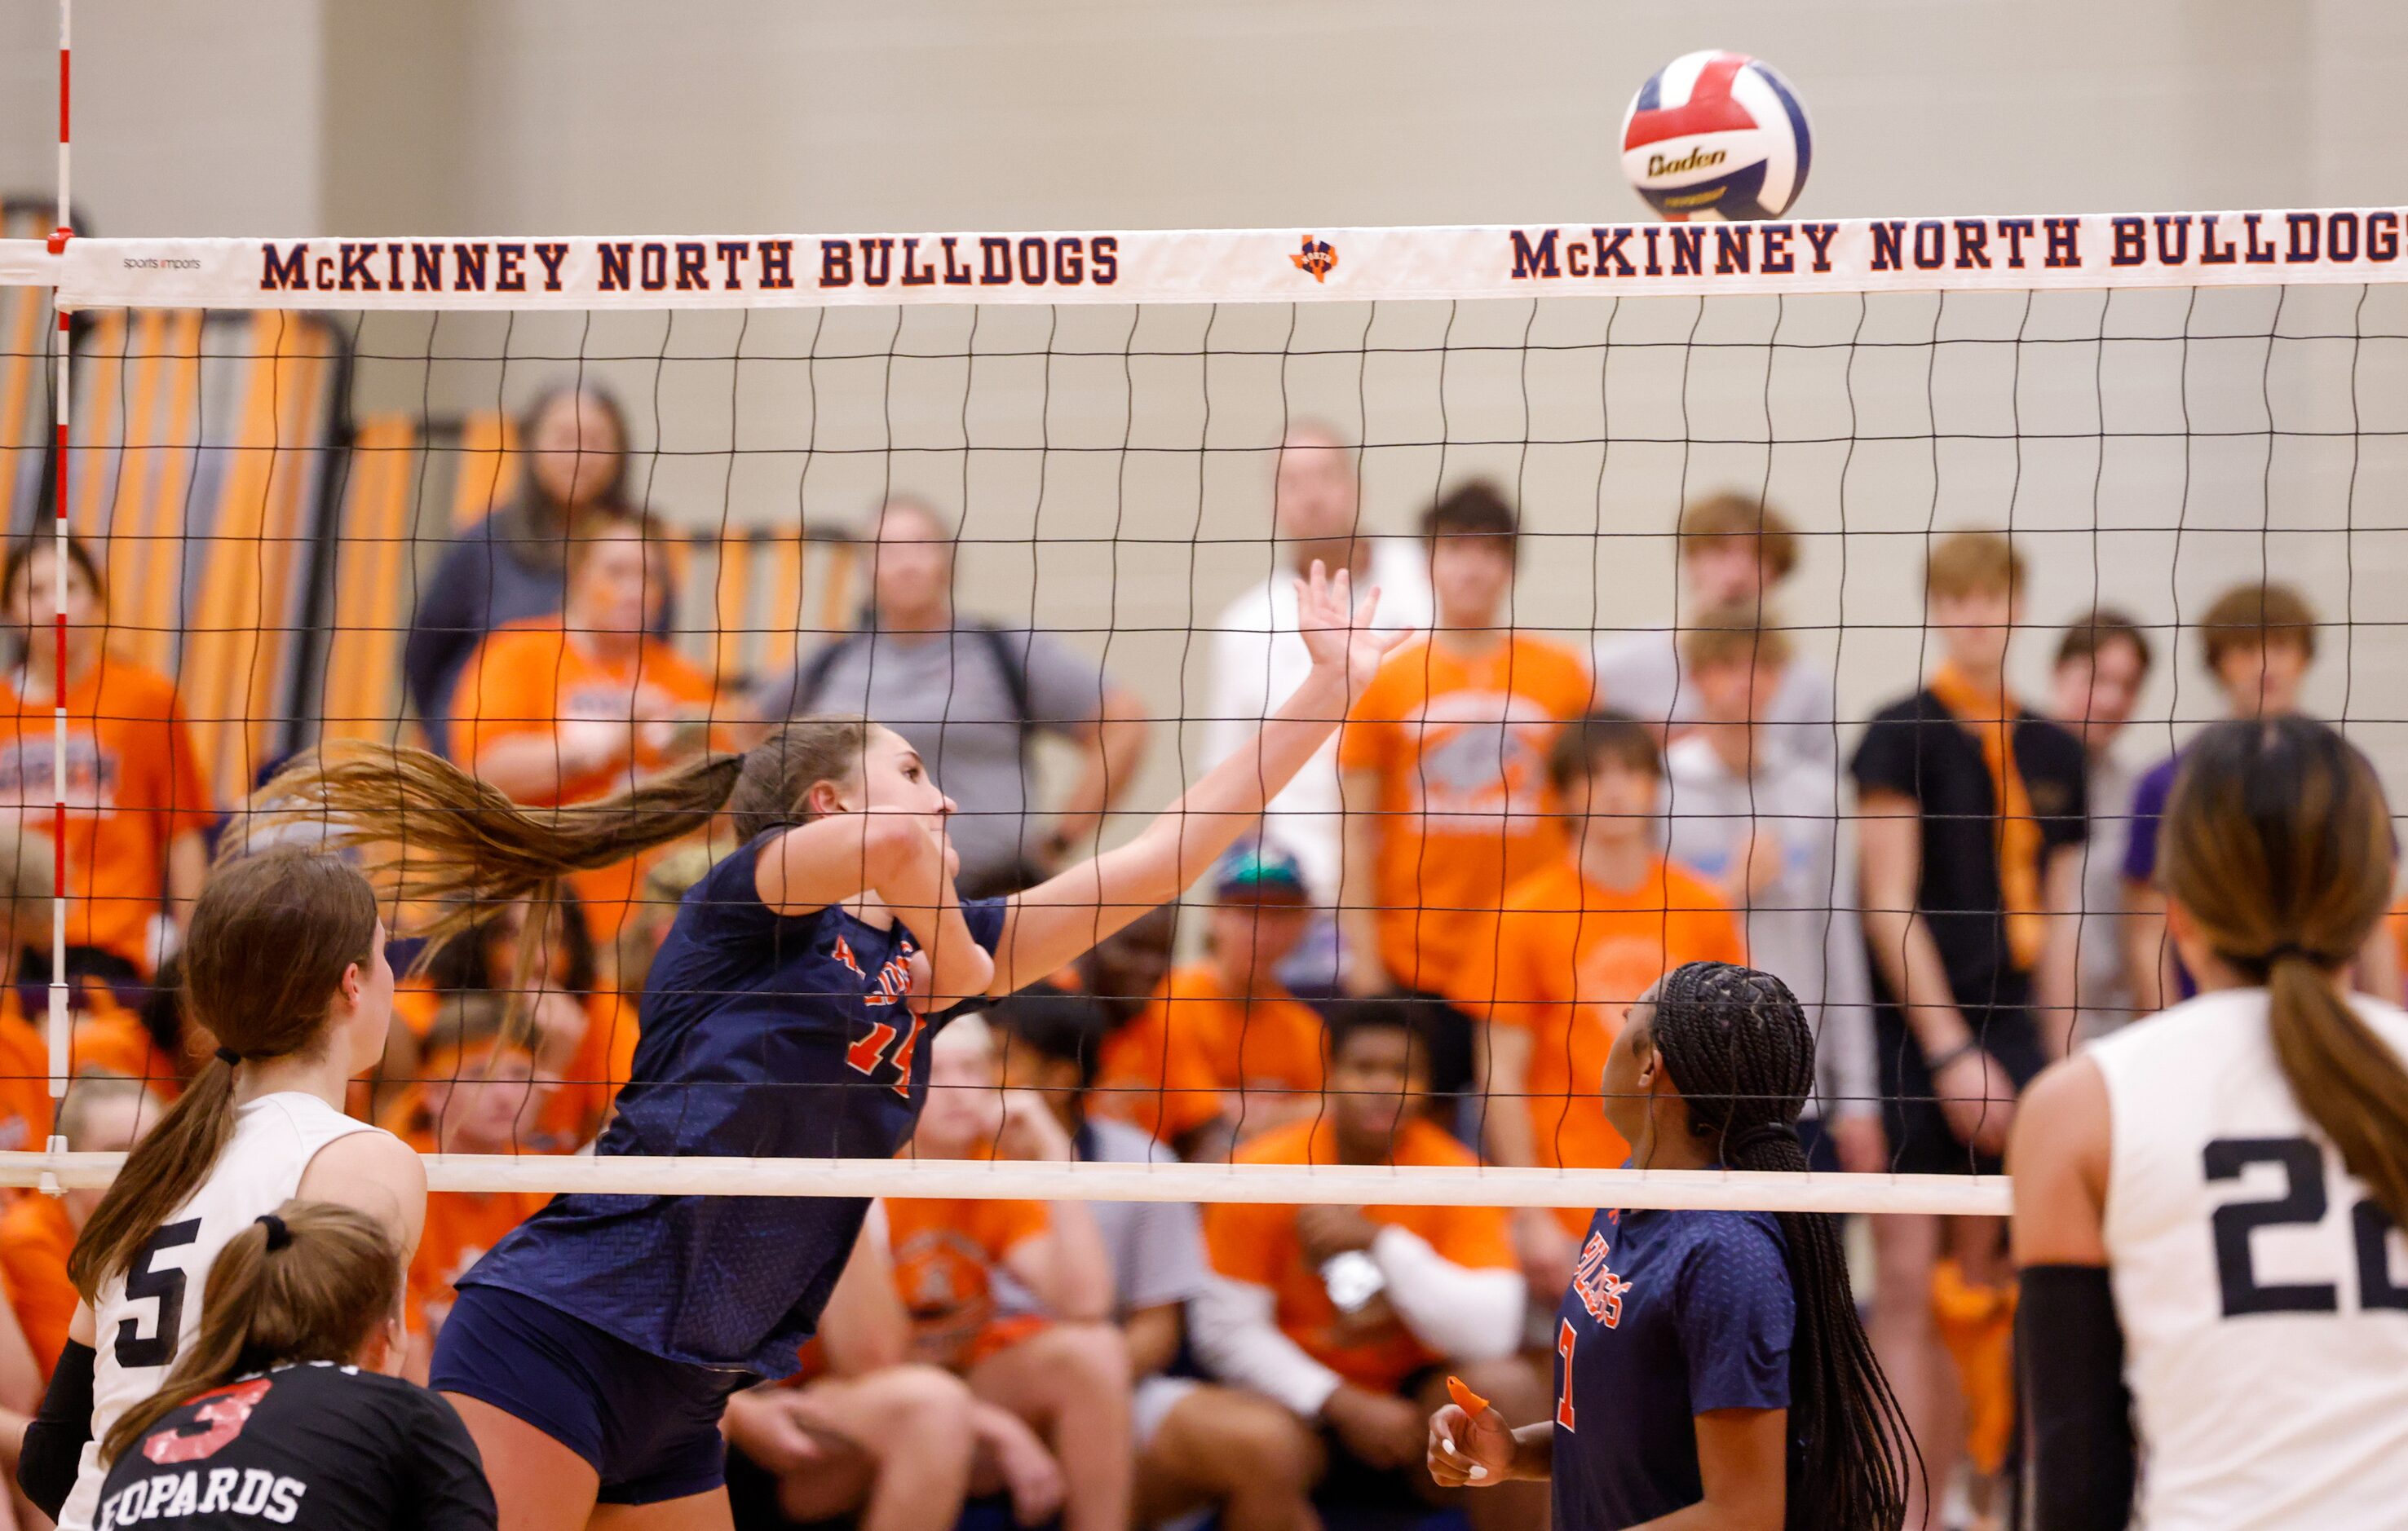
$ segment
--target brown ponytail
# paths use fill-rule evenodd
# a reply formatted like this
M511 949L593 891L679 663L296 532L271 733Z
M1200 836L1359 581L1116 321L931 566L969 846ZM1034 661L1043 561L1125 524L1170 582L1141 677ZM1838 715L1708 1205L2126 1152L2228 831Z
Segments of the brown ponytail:
M222 865L213 871L195 902L182 961L184 994L194 1018L215 1036L219 1048L249 1061L306 1053L324 1044L331 1007L351 966L373 963L378 916L375 894L358 871L336 855L286 847ZM99 1286L204 1182L233 1132L234 1066L220 1058L206 1064L157 1123L138 1141L78 1238L66 1266L71 1281L87 1302L96 1301Z
M2344 999L2340 981L2386 909L2396 871L2390 815L2374 768L2339 732L2311 719L2292 718L2222 723L2202 734L2186 752L2160 833L2162 884L2222 960L2270 991L2270 1040L2297 1102L2399 1225L2408 1228L2408 1068Z
M303 830L358 855L363 866L408 908L423 910L407 934L429 938L432 949L519 899L532 899L538 920L566 873L605 867L706 828L713 814L724 808L747 841L766 830L804 822L803 798L815 783L856 780L870 725L855 719L805 719L787 724L747 753L711 753L600 802L550 808L523 807L472 774L429 751L361 742L329 745L297 757L253 794L250 833L254 837Z
M295 1200L244 1228L224 1246L208 1271L199 1329L157 1393L122 1413L102 1442L101 1461L112 1462L172 1411L212 1389L278 1365L319 1361L351 1364L379 1327L396 1316L403 1278L399 1249L375 1218L347 1206Z

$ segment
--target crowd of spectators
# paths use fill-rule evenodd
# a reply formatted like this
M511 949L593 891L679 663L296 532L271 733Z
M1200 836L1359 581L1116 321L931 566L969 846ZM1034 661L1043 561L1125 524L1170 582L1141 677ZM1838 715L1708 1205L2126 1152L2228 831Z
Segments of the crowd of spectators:
M2017 1094L2048 1061L2187 992L2153 885L2157 829L2180 753L2136 771L2129 737L2158 646L2133 617L2093 608L2058 627L2045 708L2017 699L2008 673L2028 624L2023 553L2002 534L1958 530L1931 539L1922 593L1928 673L1858 725L1782 622L1778 594L1804 556L1799 533L1761 500L1722 493L1682 512L1675 624L1573 644L1513 620L1525 558L1519 509L1485 480L1455 485L1421 514L1418 541L1369 535L1352 451L1334 431L1298 425L1277 455L1270 568L1212 623L1206 754L1232 749L1305 668L1290 579L1316 560L1383 587L1379 621L1412 635L1353 704L1339 738L1271 804L1256 835L1200 880L1182 952L1176 909L1158 910L1044 984L938 1033L916 1156L1315 1165L1616 1166L1626 1154L1597 1094L1625 1006L1684 961L1748 962L1784 979L1820 1037L1804 1138L1818 1167L1867 1173L1995 1171ZM1169 1524L1209 1510L1228 1531L1301 1531L1330 1516L1445 1501L1422 1467L1423 1423L1453 1371L1519 1424L1543 1417L1550 1338L1533 1324L1572 1276L1588 1211L894 1201L872 1219L797 1383L743 1394L728 1413L740 1516L761 1525L849 1516L874 1531L952 1525L970 1499L999 1495L1025 1524ZM859 712L903 734L951 796L965 893L1024 889L1088 840L1136 781L1156 730L1135 690L1062 637L958 609L955 530L934 506L897 495L878 508L861 620L778 677L713 677L668 643L683 592L628 474L625 422L607 395L569 388L530 411L524 489L446 553L415 618L405 665L422 737L515 800L576 811L707 750L744 747L790 716ZM71 542L65 669L50 643L50 542L12 552L0 589L22 640L1 703L0 958L0 1147L124 1148L209 1049L176 1005L176 930L206 868L213 814L169 681L108 651L105 569ZM431 1152L573 1152L598 1134L630 1066L649 959L710 853L702 836L664 854L580 873L555 901L494 909L400 989L386 1063L354 1105ZM1901 1215L1871 1219L1873 1337L1938 1484L1997 1475L2007 1452L2010 1278L1996 1223ZM62 1266L90 1196L19 1196L0 1213L0 1407L29 1408L74 1305ZM2207 668L2231 716L2293 712L2317 650L2316 616L2294 590L2262 582L2228 591L2199 620ZM538 1203L527 1194L433 1196L406 1315L420 1372L458 1275ZM50 975L52 711L66 708L68 942L76 1081L53 1123L38 1022ZM1464 1506L1476 1526L1541 1524L1544 1498L1499 1489ZM2397 997L2400 946L2388 932L2361 955L2360 985ZM1066 742L1070 769L1041 769L1037 739Z

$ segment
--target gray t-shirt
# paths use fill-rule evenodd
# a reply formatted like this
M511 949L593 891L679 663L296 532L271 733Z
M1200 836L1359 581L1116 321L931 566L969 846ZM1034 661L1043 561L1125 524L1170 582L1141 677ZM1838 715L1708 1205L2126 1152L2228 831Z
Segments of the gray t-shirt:
M1192 1299L1205 1289L1207 1272L1198 1209L1191 1204L1094 1202L1088 1204L1111 1266L1114 1286L1114 1319L1122 1322L1137 1311ZM1177 1156L1141 1130L1115 1121L1089 1118L1076 1137L1077 1152L1082 1162L1177 1163ZM1033 1295L1005 1274L996 1281L997 1308L1006 1313L1034 1311L1039 1308Z
M2133 1018L2134 1006L2123 942L2124 866L2130 831L2137 775L2110 752L2091 755L2088 793L2091 835L2078 850L2084 860L2077 961L2077 1030L2086 1040L2113 1033Z
M1006 877L1030 859L1042 834L1033 823L1033 791L1024 748L1028 732L1069 733L1094 722L1100 714L1106 680L1100 665L1043 633L1007 627L995 636L966 625L936 633L868 632L838 639L834 658L808 696L802 694L817 656L764 691L759 717L774 721L817 713L863 714L909 739L959 809L951 828L965 883ZM1027 691L1025 714L1016 705L1010 678L998 662L996 636L1019 660Z
M1595 651L1595 675L1599 707L1675 730L1698 722L1696 689L1687 678L1674 629L1600 634ZM1837 766L1838 752L1836 690L1830 674L1810 660L1796 657L1786 666L1758 724L1767 741L1778 751Z

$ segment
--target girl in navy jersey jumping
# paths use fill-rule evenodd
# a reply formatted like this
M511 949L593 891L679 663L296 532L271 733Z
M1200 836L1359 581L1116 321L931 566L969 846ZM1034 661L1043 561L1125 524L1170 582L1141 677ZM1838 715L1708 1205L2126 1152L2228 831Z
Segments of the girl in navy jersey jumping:
M1329 737L1394 640L1372 631L1378 591L1354 608L1347 572L1326 578L1318 563L1299 588L1298 626L1313 667L1248 747L1221 763L1133 840L1011 898L960 901L945 823L953 808L901 737L864 720L804 720L740 756L712 756L609 802L552 812L524 811L444 762L412 751L329 750L289 769L260 794L275 815L319 824L395 875L405 900L443 912L423 928L437 938L492 906L699 829L724 808L743 841L688 894L650 974L634 1067L598 1154L886 1158L907 1141L926 1087L926 1022L967 999L1010 993L1054 971L1182 890L1238 837ZM719 1417L730 1392L792 1372L863 1222L861 1198L560 1195L466 1275L435 1354L431 1382L456 1404L480 1448L507 1531L728 1526Z
M1555 1325L1557 1409L1554 1421L1512 1431L1493 1409L1448 1405L1431 1419L1428 1467L1440 1485L1484 1487L1512 1479L1552 1479L1555 1531L1699 1531L1777 1527L1893 1531L1903 1524L1912 1438L1857 1320L1835 1219L1824 1214L1603 1209L1593 1219ZM1813 1040L1799 1002L1777 976L1703 961L1674 969L1633 1007L1603 1069L1604 1109L1641 1168L1807 1170L1794 1123L1813 1080Z

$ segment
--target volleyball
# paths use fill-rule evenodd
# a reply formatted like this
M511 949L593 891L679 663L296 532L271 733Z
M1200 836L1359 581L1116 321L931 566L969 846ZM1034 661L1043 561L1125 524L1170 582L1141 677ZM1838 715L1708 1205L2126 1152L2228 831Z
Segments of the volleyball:
M1806 182L1811 160L1811 136L1806 112L1790 85L1769 64L1742 54L1710 50L1679 57L1649 78L1632 100L1623 125L1623 166L1634 189L1669 221L1744 221L1778 218L1791 207Z

